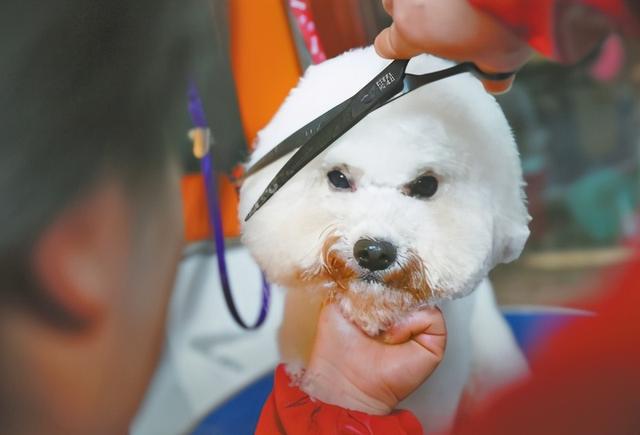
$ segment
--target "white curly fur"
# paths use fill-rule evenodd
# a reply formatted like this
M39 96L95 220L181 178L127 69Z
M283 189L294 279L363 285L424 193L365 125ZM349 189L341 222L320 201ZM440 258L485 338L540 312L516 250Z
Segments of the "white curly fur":
M308 355L319 305L328 297L337 301L346 315L372 335L390 325L407 311L425 303L437 303L443 308L449 328L448 367L437 370L450 380L431 380L433 394L446 395L439 401L422 397L422 406L432 402L431 411L422 412L431 428L446 427L450 422L469 373L471 361L469 319L474 313L474 300L465 297L480 284L494 265L518 258L528 235L528 216L517 149L507 121L495 100L484 91L480 83L467 73L430 84L368 115L286 184L242 227L243 240L270 280L289 289L280 340L284 360L302 368ZM371 48L354 50L317 66L310 67L267 127L260 131L249 167L292 132L355 93L390 62L379 58ZM376 275L374 281L361 279L364 272L353 257L353 244L361 238L384 239L398 247L398 261L391 268ZM289 155L248 178L242 187L239 213L241 220ZM523 371L524 363L510 335L500 332L502 344L493 344L498 354L495 363L505 367L502 378L510 378ZM435 175L439 182L436 194L427 200L407 196L402 189L415 178L426 173ZM425 55L412 59L407 72L423 73L448 67L450 62ZM336 191L327 181L327 172L337 168L348 176L353 187L350 191ZM413 294L403 290L397 280L385 284L385 279L396 272L411 274L411 283L429 290ZM489 307L483 315L499 317L487 282ZM491 321L499 331L507 328L502 322ZM505 362L505 354L513 355L513 363ZM495 382L484 382L495 385L503 382L496 376Z

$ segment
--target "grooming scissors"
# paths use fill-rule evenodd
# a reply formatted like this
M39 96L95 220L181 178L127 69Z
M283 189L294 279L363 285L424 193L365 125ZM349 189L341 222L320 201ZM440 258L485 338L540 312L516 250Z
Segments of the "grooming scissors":
M371 112L427 84L459 74L468 72L480 79L498 81L509 79L515 72L486 73L471 62L463 62L445 69L419 75L406 73L409 60L395 60L354 95L305 125L286 138L250 168L243 178L251 175L298 148L297 152L289 159L272 180L246 216L245 221L249 220L285 183L335 141Z

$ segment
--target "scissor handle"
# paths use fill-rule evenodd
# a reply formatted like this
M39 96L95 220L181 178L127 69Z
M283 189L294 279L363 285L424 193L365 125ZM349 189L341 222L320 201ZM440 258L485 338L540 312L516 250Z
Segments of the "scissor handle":
M475 63L471 62L464 62L459 65L465 65L468 71L476 77L482 80L501 81L509 79L515 75L517 71L505 72L497 72L491 73L484 71L478 67Z

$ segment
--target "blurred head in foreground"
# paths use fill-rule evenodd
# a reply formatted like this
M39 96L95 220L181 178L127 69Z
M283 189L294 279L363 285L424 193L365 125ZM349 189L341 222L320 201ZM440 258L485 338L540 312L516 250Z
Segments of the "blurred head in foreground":
M169 149L177 140L166 131L167 121L183 108L188 47L185 41L167 36L166 26L181 15L180 2L111 0L101 1L60 0L53 2L7 0L0 5L0 71L0 308L0 433L22 433L73 434L125 433L153 373L162 344L164 320L182 240L182 228L177 165Z

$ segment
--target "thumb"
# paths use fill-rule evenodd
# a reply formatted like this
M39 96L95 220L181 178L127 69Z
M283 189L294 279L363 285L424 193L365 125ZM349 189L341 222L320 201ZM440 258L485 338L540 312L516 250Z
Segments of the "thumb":
M515 79L515 75L505 80L500 81L490 80L483 80L482 83L486 91L492 94L496 95L504 93L510 90L512 86Z
M407 59L422 53L424 51L408 42L398 31L394 22L390 26L379 33L374 42L374 46L376 51L381 57L393 59Z

